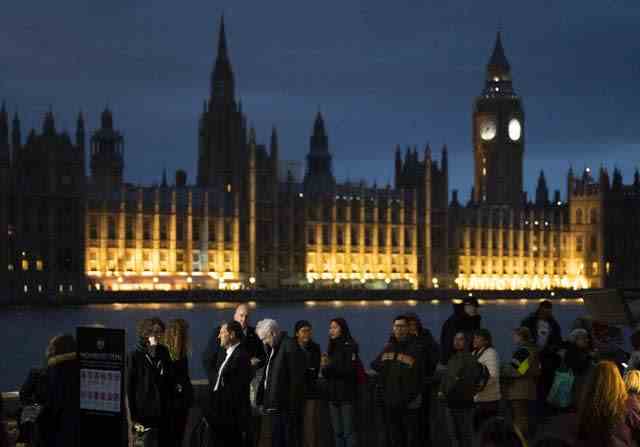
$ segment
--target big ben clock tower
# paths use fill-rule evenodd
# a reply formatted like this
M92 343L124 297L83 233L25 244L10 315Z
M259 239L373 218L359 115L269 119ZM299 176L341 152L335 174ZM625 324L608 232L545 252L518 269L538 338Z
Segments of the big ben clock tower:
M474 202L496 205L507 205L517 207L523 205L523 166L524 144L524 114L520 98L515 93L512 86L510 66L504 53L500 33L498 33L495 47L487 68L485 86L482 95L475 100L473 115L474 173Z

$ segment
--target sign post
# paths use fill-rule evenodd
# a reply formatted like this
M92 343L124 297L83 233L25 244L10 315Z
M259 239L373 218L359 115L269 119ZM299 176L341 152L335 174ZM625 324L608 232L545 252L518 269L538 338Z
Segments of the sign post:
M78 327L76 331L80 372L80 445L85 446L107 447L122 446L126 440L126 416L124 396L125 364L125 331L120 329L112 329L89 327Z

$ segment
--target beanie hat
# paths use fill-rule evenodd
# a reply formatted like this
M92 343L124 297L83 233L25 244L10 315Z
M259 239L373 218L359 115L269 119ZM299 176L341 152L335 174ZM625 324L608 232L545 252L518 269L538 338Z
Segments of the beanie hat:
M307 327L311 328L312 326L310 322L306 320L301 320L297 322L296 321L294 328L294 334L297 334L300 329Z

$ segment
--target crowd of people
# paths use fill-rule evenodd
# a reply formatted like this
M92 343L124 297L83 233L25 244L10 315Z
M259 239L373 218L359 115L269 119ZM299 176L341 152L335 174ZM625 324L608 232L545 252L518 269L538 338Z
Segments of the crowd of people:
M640 331L632 335L633 352L625 375L622 366L594 349L591 327L584 320L574 325L565 341L549 300L541 302L535 312L513 328L513 349L502 363L489 328L483 327L478 302L471 298L454 305L454 313L442 326L439 343L414 312L395 316L389 338L369 366L373 373L377 404L381 410L386 445L390 447L430 446L434 432L445 430L455 446L524 446L536 439L536 446L591 445L633 446L640 436ZM265 432L272 447L319 447L323 432L331 431L335 447L358 446L356 424L358 395L371 380L360 357L358 344L344 318L330 319L326 353L314 339L312 323L302 319L295 324L291 335L273 319L264 319L251 327L248 306L240 304L232 317L215 328L201 359L208 378L208 399L203 404L203 416L198 425L200 445L231 446L258 446ZM177 447L194 434L187 432L190 411L194 406L194 392L189 372L189 325L181 318L165 324L156 317L138 322L136 348L126 356L126 401L130 422L130 437L134 445ZM78 446L78 369L74 337L65 334L52 339L47 350L47 367L32 370L20 394L24 405L40 403L47 417L34 417L43 423L22 424L26 437L41 446ZM443 407L447 426L430 427L437 417L430 412ZM330 427L320 426L321 410L327 405ZM560 420L560 430L544 431Z

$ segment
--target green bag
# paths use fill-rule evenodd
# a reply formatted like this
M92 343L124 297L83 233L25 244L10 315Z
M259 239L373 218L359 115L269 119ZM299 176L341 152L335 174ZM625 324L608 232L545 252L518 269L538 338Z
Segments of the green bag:
M568 407L572 404L573 394L572 392L575 379L573 372L569 369L561 368L556 370L553 383L547 398L547 402L552 406L563 409Z

